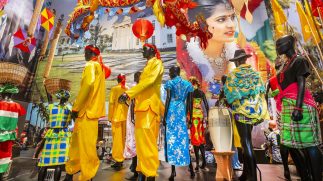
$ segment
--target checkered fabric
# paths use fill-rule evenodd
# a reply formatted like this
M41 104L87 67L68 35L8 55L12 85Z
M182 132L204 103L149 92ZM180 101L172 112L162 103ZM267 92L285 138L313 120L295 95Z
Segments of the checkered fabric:
M68 153L71 134L67 127L69 122L71 118L71 108L66 105L62 106L56 103L48 105L49 117L49 128L44 137L46 140L44 144L44 148L43 148L38 166L49 166L60 165L65 164L68 158Z
M67 126L67 121L71 120L70 119L70 115L71 109L67 106L61 106L55 103L56 104L51 104L48 106L49 112L49 124L50 128L62 128Z
M39 161L38 166L47 166L62 165L66 163L68 157L69 144L70 138L68 137L64 138L46 138L46 139L43 150L42 149L42 154Z
M296 104L296 100L284 98L282 101L283 107L282 105L281 122L281 144L282 144L288 147L295 148L299 149L318 145L322 143L321 132L319 124L318 113L315 108L304 103L302 107L303 111L303 119L299 121L294 121L290 118Z

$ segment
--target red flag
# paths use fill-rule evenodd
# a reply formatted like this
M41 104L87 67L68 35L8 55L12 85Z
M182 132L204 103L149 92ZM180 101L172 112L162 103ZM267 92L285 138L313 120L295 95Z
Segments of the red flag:
M322 0L312 0L311 4L313 16L319 17L320 15L323 16L323 4Z

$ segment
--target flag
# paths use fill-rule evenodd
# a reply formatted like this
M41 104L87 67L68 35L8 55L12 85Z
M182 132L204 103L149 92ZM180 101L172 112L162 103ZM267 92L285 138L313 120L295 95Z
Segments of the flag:
M310 11L309 5L306 2L305 6L306 14L301 4L299 1L296 1L296 8L299 16L299 20L300 20L303 37L303 38L305 42L309 40L314 37L319 44L320 40L319 35L316 30L315 25L311 16Z
M41 14L41 26L48 31L49 31L53 28L54 24L55 17L54 15L48 8L44 8L44 9Z
M323 16L323 4L322 0L312 0L311 4L313 16L320 17L318 16Z
M251 23L247 20L248 18L247 10L246 6L244 6L241 12L241 28L248 41L254 41L263 48L263 43L267 40L272 40L273 38L272 29L270 25L270 21L268 16L267 13L266 6L264 0L253 0L248 2L248 8L253 18Z
M14 37L14 47L19 49L24 52L29 53L31 53L35 47L36 45L36 39L34 38L30 38L27 36L27 32L22 30L20 27L17 32L13 35Z
M309 26L310 26L313 33L315 45L316 43L320 43L320 33L317 31L316 26L316 24L315 26L316 22L314 19L314 22L311 14L312 13L311 11L310 4L309 6L308 1L305 1L305 5L307 20L308 18Z
M287 32L285 24L287 22L287 18L284 12L284 11L280 5L277 1L278 0L271 0L272 9L275 23L275 29L276 27L275 34L276 32L276 37L279 37L286 34Z

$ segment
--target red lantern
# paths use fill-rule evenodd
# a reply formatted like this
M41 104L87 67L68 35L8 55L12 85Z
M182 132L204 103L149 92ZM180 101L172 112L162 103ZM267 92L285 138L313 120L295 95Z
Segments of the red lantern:
M154 31L154 27L150 21L148 20L143 19L139 19L133 24L132 28L133 34L143 42L148 39L153 35Z

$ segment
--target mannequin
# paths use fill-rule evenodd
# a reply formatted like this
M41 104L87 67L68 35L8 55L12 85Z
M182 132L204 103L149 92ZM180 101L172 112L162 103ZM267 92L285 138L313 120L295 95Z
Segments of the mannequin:
M140 77L140 81L137 85L128 90L119 97L119 102L124 103L128 100L135 98L136 103L135 110L135 115L136 119L135 126L135 134L136 146L138 162L136 170L139 172L138 181L145 181L147 176L147 181L154 181L157 174L159 164L157 143L159 126L160 118L163 113L164 106L163 105L160 98L160 90L164 68L160 55L160 54L155 45L149 44L144 44L143 49L143 57L147 59L147 63Z
M41 156L38 165L40 168L38 176L38 181L42 181L45 180L46 174L48 168L55 168L54 177L54 181L59 181L61 176L61 172L68 158L69 143L71 135L70 130L69 132L68 126L71 120L71 107L67 104L68 98L69 100L70 95L69 91L64 90L60 90L55 96L61 101L58 103L50 104L48 105L49 123L49 128L44 137L45 141Z
M132 162L130 166L130 169L132 173L134 174L129 177L125 178L128 180L137 180L138 174L138 173L136 170L137 164L136 147L134 135L135 114L134 110L135 106L135 99L132 99L130 104L128 112L126 136L126 141L124 153L124 156L127 157L131 158L132 156ZM136 72L134 75L134 79L135 85L139 83L141 72Z
M19 104L13 101L12 98L13 94L17 94L20 90L15 86L8 83L0 87L0 91L2 98L0 101L0 157L0 180L2 180L2 175L9 169L9 165L12 160L12 149L13 141L16 140L16 134L17 136L16 130L18 121L18 117L26 114L26 110Z
M280 85L279 87L278 81L276 76L274 76L268 81L267 86L266 96L267 104L268 104L269 91L271 90L271 96L274 97L275 101L277 100L278 96L278 94L282 91ZM280 153L284 169L284 175L285 179L290 180L291 180L290 171L289 172L288 161L288 153L289 155L288 147L285 146L281 144L279 144ZM277 61L275 63L275 67L276 71L278 71L280 70L282 65L281 62ZM281 125L280 116L280 112L277 110L278 119L277 122L279 123L278 125ZM280 140L277 141L280 143ZM277 60L279 60L278 58ZM275 107L277 108L277 106ZM280 126L279 127L280 130Z
M126 131L126 124L128 108L125 104L120 104L118 101L119 96L129 88L125 85L126 83L126 76L123 74L119 74L117 78L118 83L119 84L111 88L109 103L109 109L108 120L111 122L112 126L112 135L113 141L112 152L112 156L116 163L111 166L113 168L117 170L121 169L123 164L124 158L123 154L124 154L125 143Z
M166 161L172 165L172 171L169 180L174 180L176 173L175 166L186 166L190 164L189 142L189 138L187 130L187 113L190 112L190 119L192 119L192 97L193 87L191 83L185 80L180 77L180 68L176 66L172 66L169 71L169 75L171 79L166 82L165 87L167 93L163 123L165 125L166 129L165 137L166 141L165 154L166 152ZM180 150L180 152L177 151Z
M196 77L190 77L190 81L194 87L194 91L192 95L192 99L191 103L192 109L192 122L190 122L191 128L190 126L191 136L191 143L193 146L196 159L196 166L195 170L198 171L200 167L201 168L201 169L205 169L206 165L205 150L205 141L204 128L204 124L203 122L208 119L208 115L209 109L206 97L204 93L200 88L200 85ZM199 163L199 152L201 152L202 158L202 165L200 166ZM203 110L203 106L204 104L206 115L207 115L206 120L204 117Z
M264 96L265 92L265 88L261 80L259 73L253 70L250 65L246 65L246 60L252 55L247 55L244 50L236 50L233 59L230 59L230 61L235 63L236 67L228 76L224 87L224 91L228 102L231 106L237 128L240 137L240 141L242 146L243 152L243 158L244 164L242 176L240 176L239 180L253 181L257 181L256 164L255 155L254 155L251 136L253 125L257 124L263 121L263 119L269 119L265 98Z
M103 63L99 48L92 45L85 46L85 56L86 64L83 71L80 89L72 109L72 118L75 118L75 127L72 134L69 155L69 159L66 163L66 173L65 181L71 181L73 178L73 174L81 171L79 178L79 180L89 180L95 176L100 164L97 154L96 148L98 133L98 119L105 116L105 94L105 79L109 77L111 73L110 68L105 66Z
M295 48L295 38L289 34L280 38L276 42L276 50L279 55L285 55L288 59L281 72L277 74L277 79L282 91L279 95L278 101L279 107L282 111L281 117L282 121L281 135L281 144L289 148L292 157L300 173L302 180L322 181L322 163L321 165L322 155L318 147L322 142L317 111L315 102L310 92L305 87L306 81L306 77L310 75L309 66L306 58L297 54ZM291 131L290 127L294 127Z

